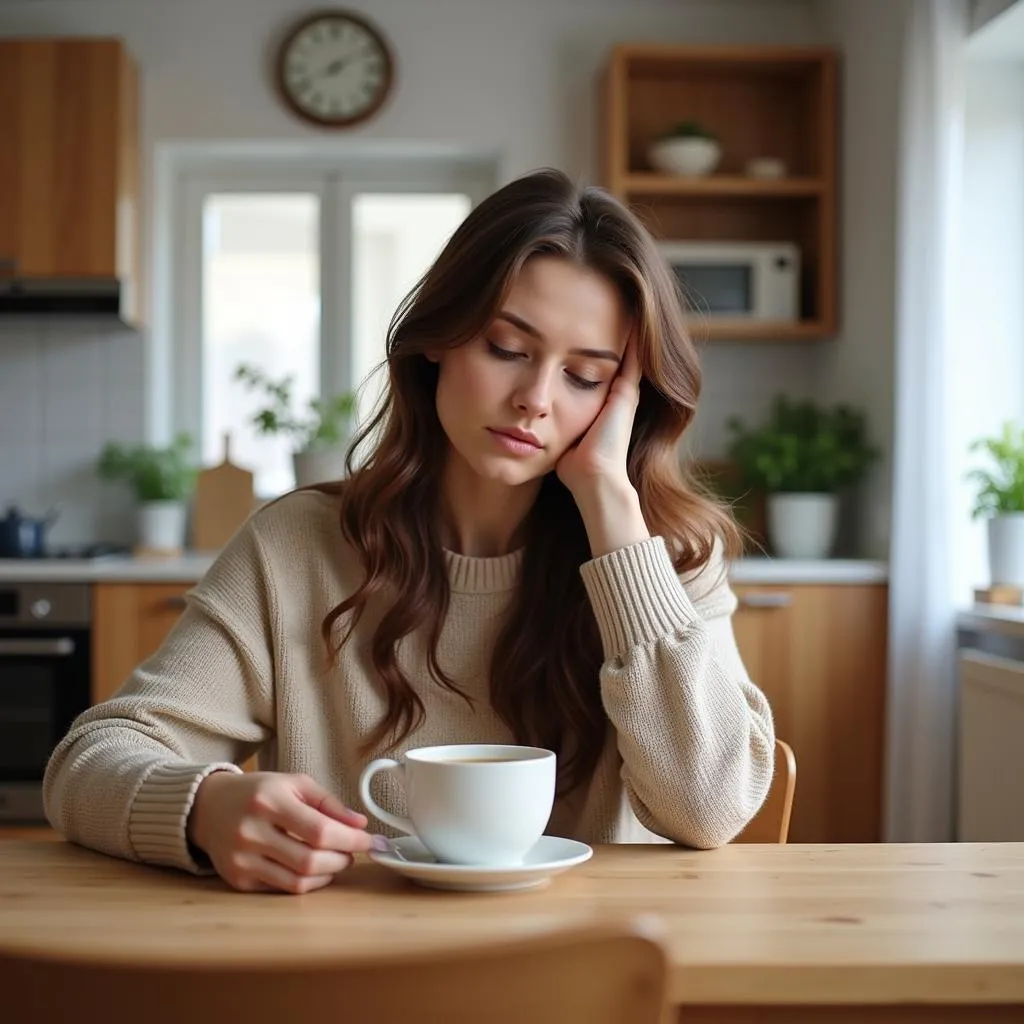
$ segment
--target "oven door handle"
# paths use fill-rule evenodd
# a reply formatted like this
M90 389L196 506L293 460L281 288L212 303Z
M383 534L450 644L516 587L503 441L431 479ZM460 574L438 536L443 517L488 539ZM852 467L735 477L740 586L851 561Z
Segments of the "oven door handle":
M0 658L7 657L45 656L50 657L69 657L75 653L76 643L70 636L51 639L18 638L0 639Z

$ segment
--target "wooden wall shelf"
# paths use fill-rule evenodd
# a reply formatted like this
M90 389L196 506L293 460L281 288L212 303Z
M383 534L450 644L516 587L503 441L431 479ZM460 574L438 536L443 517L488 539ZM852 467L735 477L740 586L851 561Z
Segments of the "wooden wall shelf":
M602 184L634 209L659 239L717 241L788 241L799 245L802 269L800 320L786 324L698 324L698 334L711 339L759 340L813 340L835 335L838 319L837 272L837 56L833 49L813 47L760 47L623 45L613 48L600 80L600 166ZM647 156L650 143L663 132L683 120L696 120L719 137L724 155L714 173L702 178L675 177L651 170ZM751 178L744 173L748 159L765 156L783 159L788 176L770 180Z
M740 175L715 174L702 178L683 178L652 172L634 172L624 176L622 183L623 192L628 196L723 196L741 198L819 197L827 190L827 184L820 178L788 178L776 180L759 180Z

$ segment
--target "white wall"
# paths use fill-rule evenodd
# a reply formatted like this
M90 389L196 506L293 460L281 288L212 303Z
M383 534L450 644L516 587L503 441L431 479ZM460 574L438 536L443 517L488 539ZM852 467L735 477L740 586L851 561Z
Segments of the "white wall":
M350 4L367 11L392 41L397 57L399 85L380 116L346 138L439 143L500 151L504 178L547 163L588 178L593 168L594 79L604 53L619 41L670 41L704 43L834 43L844 46L847 147L843 165L847 251L843 264L844 330L842 339L825 345L725 345L705 349L706 393L694 439L696 451L720 455L725 442L722 424L730 414L759 418L776 392L843 397L868 404L874 430L884 444L891 433L891 207L893 169L890 84L895 78L887 6L838 0L820 5L811 0L518 0L377 0ZM0 34L117 34L123 36L142 67L143 188L151 187L153 145L172 139L306 139L318 133L289 115L275 97L269 73L274 43L291 20L311 5L283 0L36 0L0 4ZM68 481L82 484L107 432L101 411L112 391L97 374L80 377L83 427L65 457L76 467L70 476L51 473L46 434L36 426L16 435L0 430L0 501L16 499L35 505L50 493L73 498L80 511L55 536L74 540L122 529L126 516L101 514ZM5 338L12 330L0 321L0 407L50 402L47 379L36 374L15 396L9 351L49 351L45 333L30 333L14 346ZM130 392L133 421L122 423L142 436L147 418L138 408L144 373L133 343L114 333L111 351L132 350L133 360L117 393ZM872 509L871 547L880 551L887 535L887 486L878 485L879 505Z
M849 541L853 549L877 558L887 558L891 508L891 453L894 425L893 402L896 248L896 221L900 71L902 58L903 0L867 4L860 0L823 0L821 11L824 39L842 48L841 85L840 236L843 241L840 265L840 333L834 342L822 347L818 383L823 401L844 401L864 408L872 438L886 454L872 469L860 495L855 517L859 535Z
M39 321L24 319L18 322L0 321L0 508L8 502L19 502L27 512L38 514L54 504L61 505L61 517L49 535L54 543L117 538L132 539L132 512L123 495L98 481L91 467L107 439L134 443L142 437L144 419L143 396L143 339L132 331L101 329L87 321Z

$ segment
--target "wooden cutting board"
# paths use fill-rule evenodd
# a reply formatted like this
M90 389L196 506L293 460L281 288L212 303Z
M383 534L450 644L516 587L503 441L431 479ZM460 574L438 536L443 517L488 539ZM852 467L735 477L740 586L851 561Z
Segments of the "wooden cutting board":
M254 507L254 474L230 461L230 434L224 437L224 460L218 465L201 471L197 478L193 518L193 547L197 550L216 550L222 548L246 520Z

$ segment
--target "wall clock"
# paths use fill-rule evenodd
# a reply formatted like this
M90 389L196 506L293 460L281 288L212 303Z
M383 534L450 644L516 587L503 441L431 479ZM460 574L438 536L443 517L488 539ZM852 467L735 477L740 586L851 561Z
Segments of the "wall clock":
M345 128L367 120L377 112L390 94L394 79L394 63L389 45L379 30L362 16L343 9L326 9L311 13L291 28L279 48L277 66L278 87L283 100L295 114L321 127Z

